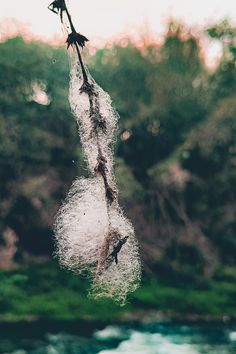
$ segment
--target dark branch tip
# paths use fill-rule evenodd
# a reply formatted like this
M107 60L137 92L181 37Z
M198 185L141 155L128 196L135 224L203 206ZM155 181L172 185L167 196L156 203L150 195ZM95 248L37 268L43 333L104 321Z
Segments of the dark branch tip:
M65 5L65 1L63 0L54 0L48 7L51 11L57 14L61 11L65 11L66 9Z
M78 44L81 48L85 47L86 43L87 42L89 41L86 37L79 33L72 31L68 36L66 41L67 45L67 50L70 46Z

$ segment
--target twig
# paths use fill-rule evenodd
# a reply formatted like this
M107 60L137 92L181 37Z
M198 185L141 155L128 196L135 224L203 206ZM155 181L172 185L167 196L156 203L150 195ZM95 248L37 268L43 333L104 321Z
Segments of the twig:
M67 16L70 26L71 32L68 36L67 41L67 47L71 46L69 45L73 45L75 46L79 61L82 71L84 82L84 83L88 83L88 77L85 69L80 51L79 46L84 47L84 42L89 40L86 37L76 32L75 28L72 21L71 16L66 5L66 4L65 0L54 0L48 7L52 12L56 13L60 13L61 22L63 23L63 12L65 12Z
M106 122L100 111L99 94L94 84L89 82L87 73L84 65L79 47L83 48L88 40L85 36L77 32L73 24L71 16L66 5L65 0L54 0L48 7L51 11L60 15L61 22L63 23L63 14L65 11L70 27L71 33L69 33L66 41L67 45L67 49L72 45L76 50L81 68L83 77L83 83L79 91L88 95L90 107L90 117L92 124L91 136L95 136L98 151L97 164L94 168L94 174L100 175L103 179L105 192L106 204L108 220L108 228L107 235L102 245L98 260L96 276L100 276L104 270L108 269L114 260L118 264L117 256L124 244L126 243L128 236L122 238L118 231L111 230L110 207L111 205L117 197L117 193L109 183L108 174L107 161L103 154L99 140L99 133L107 134ZM109 255L110 246L113 245L113 250Z

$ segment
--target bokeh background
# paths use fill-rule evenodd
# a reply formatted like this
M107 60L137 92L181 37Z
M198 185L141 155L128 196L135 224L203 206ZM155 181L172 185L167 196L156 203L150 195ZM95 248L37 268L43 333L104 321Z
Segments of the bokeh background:
M71 4L71 11L76 21L81 21L82 33L90 35L90 43L83 54L90 71L100 85L109 93L120 116L117 140L115 173L120 190L120 201L135 227L143 262L143 276L141 288L130 296L128 304L122 308L111 302L96 302L86 296L90 286L86 280L61 269L53 258L53 225L56 214L74 178L87 174L75 122L68 105L69 63L57 16L47 10L47 1L12 1L0 3L2 20L0 27L0 235L0 320L2 324L44 321L68 321L83 320L95 322L152 319L227 321L236 318L236 93L236 13L231 1L210 1L191 5L183 1L140 1L136 15L134 2L115 1L109 3L102 0L100 6L91 2Z

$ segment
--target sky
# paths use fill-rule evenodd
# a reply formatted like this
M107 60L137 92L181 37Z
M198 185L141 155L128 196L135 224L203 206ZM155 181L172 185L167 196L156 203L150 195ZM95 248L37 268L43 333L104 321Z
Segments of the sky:
M135 34L145 28L149 28L153 33L160 34L164 32L167 20L171 17L181 19L187 24L196 27L205 26L206 24L213 23L225 17L229 17L236 24L236 7L235 0L70 0L69 2L74 21L78 29L92 40L94 39L107 40L124 33ZM35 35L45 38L51 38L61 34L57 16L50 12L47 7L51 0L0 0L0 20L8 18L13 18L22 23ZM2 25L0 31L7 30Z
M149 34L150 39L161 42L162 37L167 27L167 23L170 18L176 19L182 21L187 25L193 27L196 31L210 24L214 24L219 21L227 17L236 27L236 5L235 0L69 0L69 7L73 16L73 21L77 30L90 39L90 49L102 46L115 38L120 38L128 35L139 40L142 33ZM14 26L17 30L20 24L26 34L31 33L32 35L45 40L62 40L63 37L58 16L49 11L47 7L52 0L0 0L0 39L6 37L10 29L14 34ZM203 43L203 48L206 64L213 69L220 57L221 49L219 44L205 40Z

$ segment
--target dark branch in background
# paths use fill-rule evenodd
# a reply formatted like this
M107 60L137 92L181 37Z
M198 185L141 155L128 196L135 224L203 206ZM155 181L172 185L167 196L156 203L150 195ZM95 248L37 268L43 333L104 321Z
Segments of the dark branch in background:
M79 91L88 95L90 107L90 117L92 125L91 137L95 137L98 151L97 164L94 169L94 174L99 175L103 178L107 207L107 211L109 226L108 234L102 246L97 267L97 276L101 275L104 270L108 269L115 259L116 265L118 262L118 254L128 238L128 235L121 239L121 235L117 231L111 230L110 214L109 210L110 206L117 197L117 193L110 184L108 180L108 175L107 160L103 155L99 140L99 133L106 134L107 132L106 122L100 111L99 93L93 82L89 82L87 73L85 69L80 50L80 46L83 49L88 39L83 35L77 32L73 24L70 13L69 12L65 0L55 0L47 7L53 12L60 15L61 22L63 23L63 15L65 13L69 22L71 32L69 33L66 42L68 50L70 46L75 48L77 53L83 76L83 83ZM110 247L110 246L114 247L109 255Z

